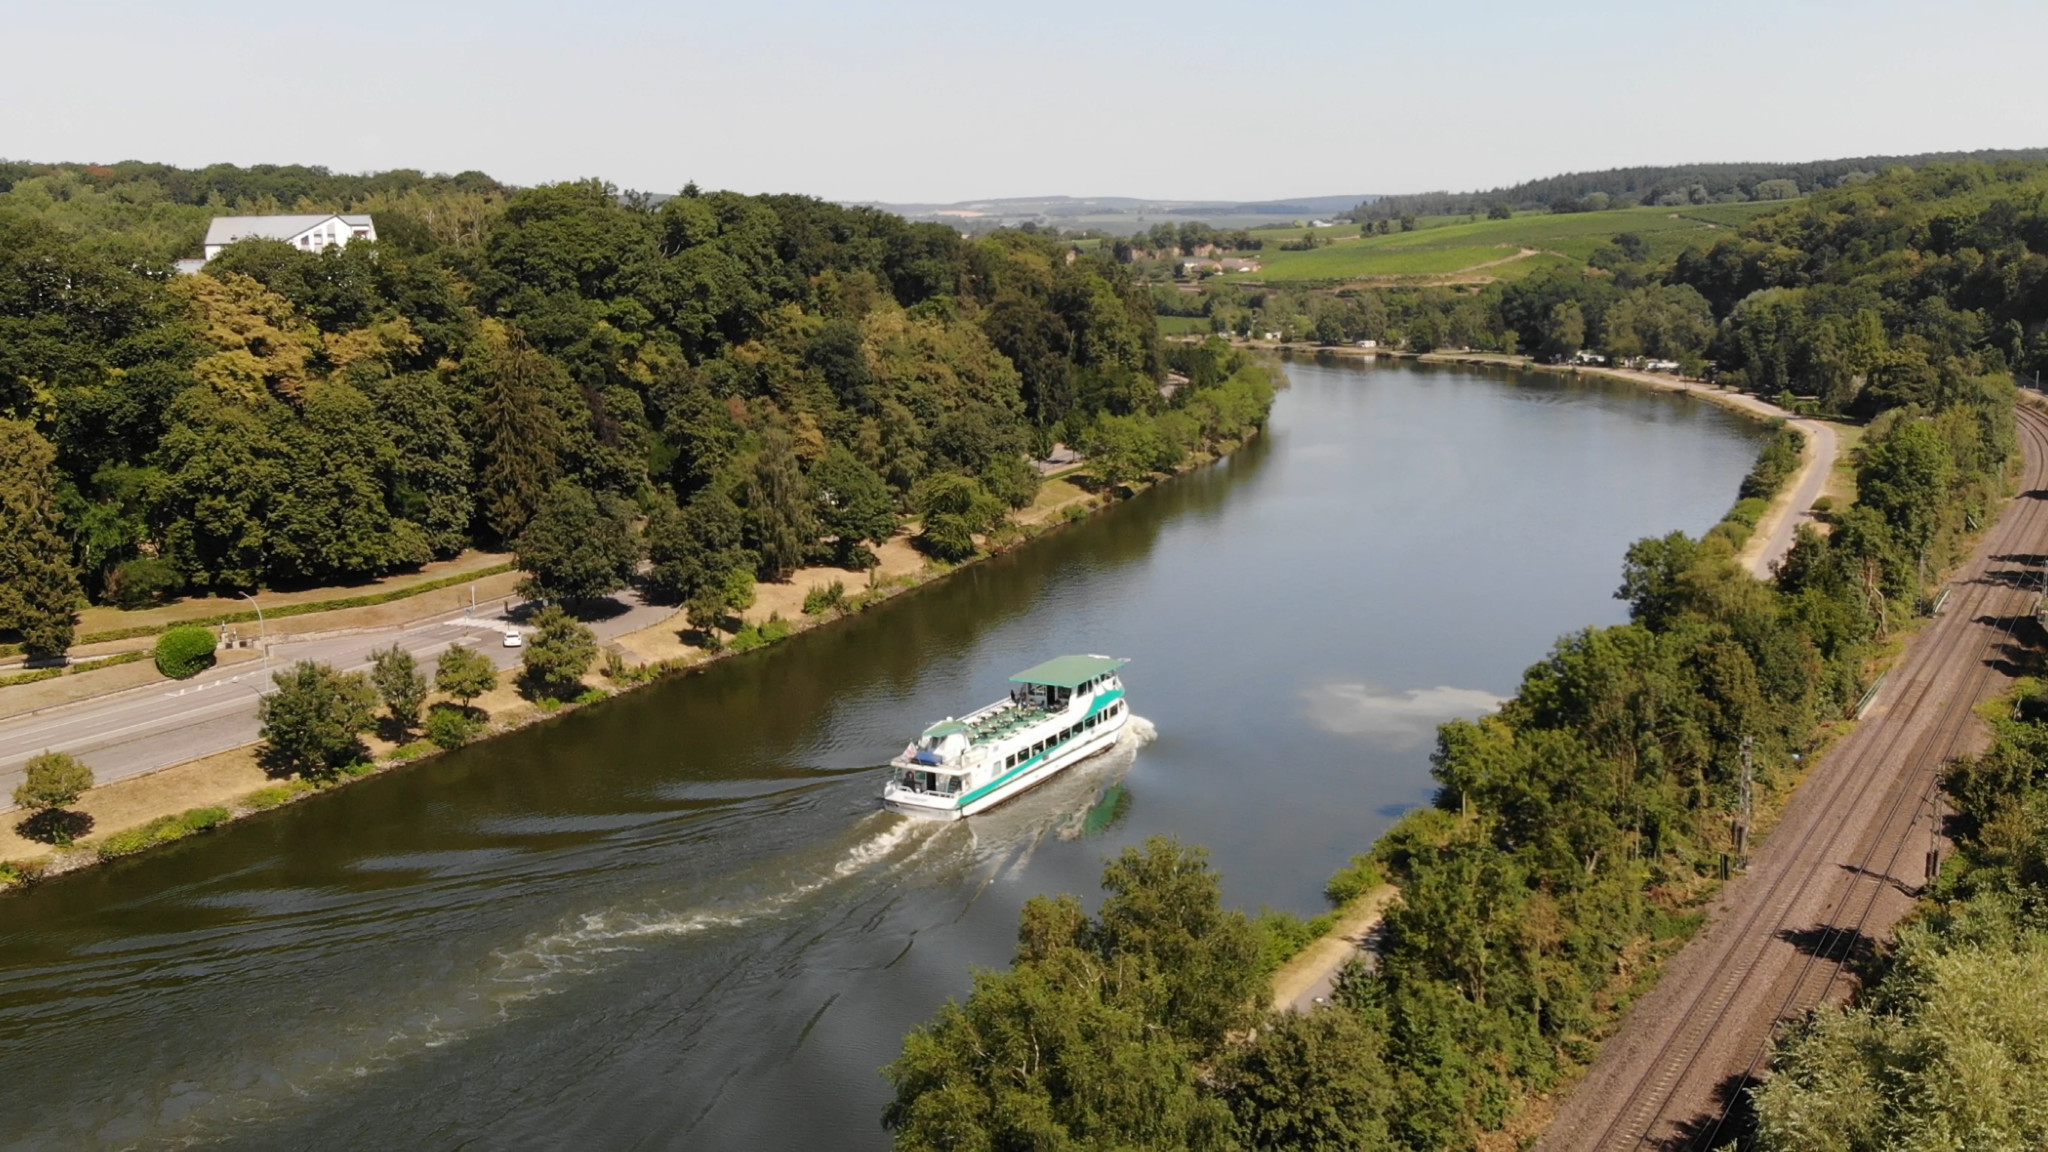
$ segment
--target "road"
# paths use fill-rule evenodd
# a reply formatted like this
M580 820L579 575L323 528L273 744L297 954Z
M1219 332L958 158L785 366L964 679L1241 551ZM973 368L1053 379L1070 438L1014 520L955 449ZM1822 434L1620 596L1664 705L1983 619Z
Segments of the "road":
M1814 765L1746 872L1724 888L1702 933L1672 960L1655 990L1638 1002L1586 1077L1560 1106L1539 1151L1710 1148L1736 1137L1730 1115L1741 1103L1743 1084L1762 1072L1772 1038L1814 1006L1847 995L1852 978L1844 962L1882 940L1915 903L1938 818L1934 777L1941 764L1982 739L1971 709L2010 684L2009 648L2040 595L2048 546L2048 419L2022 408L2019 434L2027 461L2021 496L2006 507L1954 584L1949 604L1912 641L1870 707L1867 718Z
M456 617L410 626L342 637L273 643L267 668L246 662L176 685L156 684L0 722L0 805L7 805L29 758L47 749L71 752L90 764L100 785L257 741L257 703L271 687L270 672L303 659L324 662L346 669L367 669L371 650L399 644L428 665L452 644L465 643L492 657L501 670L516 665L521 650L502 647L501 634L510 622L503 613L483 612L476 618ZM648 605L629 592L618 597L620 612L591 623L601 641L662 622L676 610Z

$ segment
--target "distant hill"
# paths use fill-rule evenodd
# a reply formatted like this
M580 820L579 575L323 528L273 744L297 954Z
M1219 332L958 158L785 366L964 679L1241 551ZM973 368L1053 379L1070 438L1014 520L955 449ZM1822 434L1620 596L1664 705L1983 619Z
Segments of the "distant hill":
M1872 177L1892 167L1920 168L1934 163L2048 160L2048 147L1865 157L1792 163L1774 162L1726 163L1635 167L1558 175L1491 190L1458 193L1436 192L1363 198L1347 215L1361 221L1405 216L1484 214L1498 204L1518 209L1589 209L1626 206L1725 203L1802 195Z
M1185 200L1056 196L1001 198L943 203L911 203L861 202L868 206L914 220L948 222L970 232L1029 223L1069 230L1097 229L1114 234L1129 234L1146 230L1160 222L1198 221L1229 228L1285 224L1297 219L1338 217L1377 197L1356 194L1259 201Z

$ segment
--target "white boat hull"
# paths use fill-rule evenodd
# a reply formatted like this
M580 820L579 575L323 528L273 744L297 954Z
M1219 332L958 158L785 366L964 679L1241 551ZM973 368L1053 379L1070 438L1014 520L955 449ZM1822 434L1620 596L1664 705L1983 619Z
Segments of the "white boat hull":
M1022 766L1015 772L963 797L933 795L902 788L892 783L884 789L883 804L889 810L924 819L955 820L984 812L1051 779L1070 767L1112 747L1131 719L1127 708L1119 708L1107 722L1049 752L1041 762Z

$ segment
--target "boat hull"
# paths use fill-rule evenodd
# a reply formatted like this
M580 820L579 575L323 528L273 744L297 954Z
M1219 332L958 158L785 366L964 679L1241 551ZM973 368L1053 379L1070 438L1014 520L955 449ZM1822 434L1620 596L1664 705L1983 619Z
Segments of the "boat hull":
M1120 709L1111 721L1049 753L1043 761L1028 767L979 793L971 793L965 798L939 797L890 787L884 791L883 804L886 809L918 818L945 821L955 820L987 811L1051 779L1072 766L1103 752L1114 745L1128 723L1130 715L1127 709Z

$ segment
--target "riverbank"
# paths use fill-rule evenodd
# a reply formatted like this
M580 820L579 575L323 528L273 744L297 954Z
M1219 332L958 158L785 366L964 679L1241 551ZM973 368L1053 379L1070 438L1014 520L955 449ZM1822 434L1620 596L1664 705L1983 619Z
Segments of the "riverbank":
M486 728L469 743L497 738L603 700L830 623L1022 545L1058 527L1086 518L1118 501L1110 494L1093 492L1075 483L1080 465L1046 477L1034 502L1016 513L975 558L955 565L930 560L911 545L912 523L875 551L881 562L873 576L827 567L799 569L785 582L757 585L755 602L739 614L741 635L715 651L688 643L678 609L660 623L618 636L600 646L605 655L583 679L585 694L574 702L540 704L518 695L507 673L497 690L472 702L489 717ZM24 839L12 818L0 830L0 892L170 842L437 756L443 751L419 739L398 746L374 735L364 738L372 758L326 782L270 777L260 768L254 743L90 788L70 809L92 817L91 833L64 847ZM1196 453L1177 470L1126 487L1131 495L1219 461L1243 446L1251 436ZM846 589L843 605L813 614L802 612L806 597L835 583Z
M1804 440L1800 467L1774 496L1736 557L1737 563L1758 579L1769 579L1776 565L1791 548L1800 524L1818 524L1812 510L1823 495L1842 506L1853 500L1853 485L1837 467L1843 461L1842 442L1860 435L1860 428L1798 415L1751 394L1725 389L1710 383L1667 374L1604 366L1540 363L1527 356L1471 351L1416 353L1390 349L1308 345L1238 340L1235 345L1284 354L1301 352L1357 359L1410 359L1422 363L1492 367L1611 379L1656 390L1691 395L1765 424L1781 423L1800 432Z

